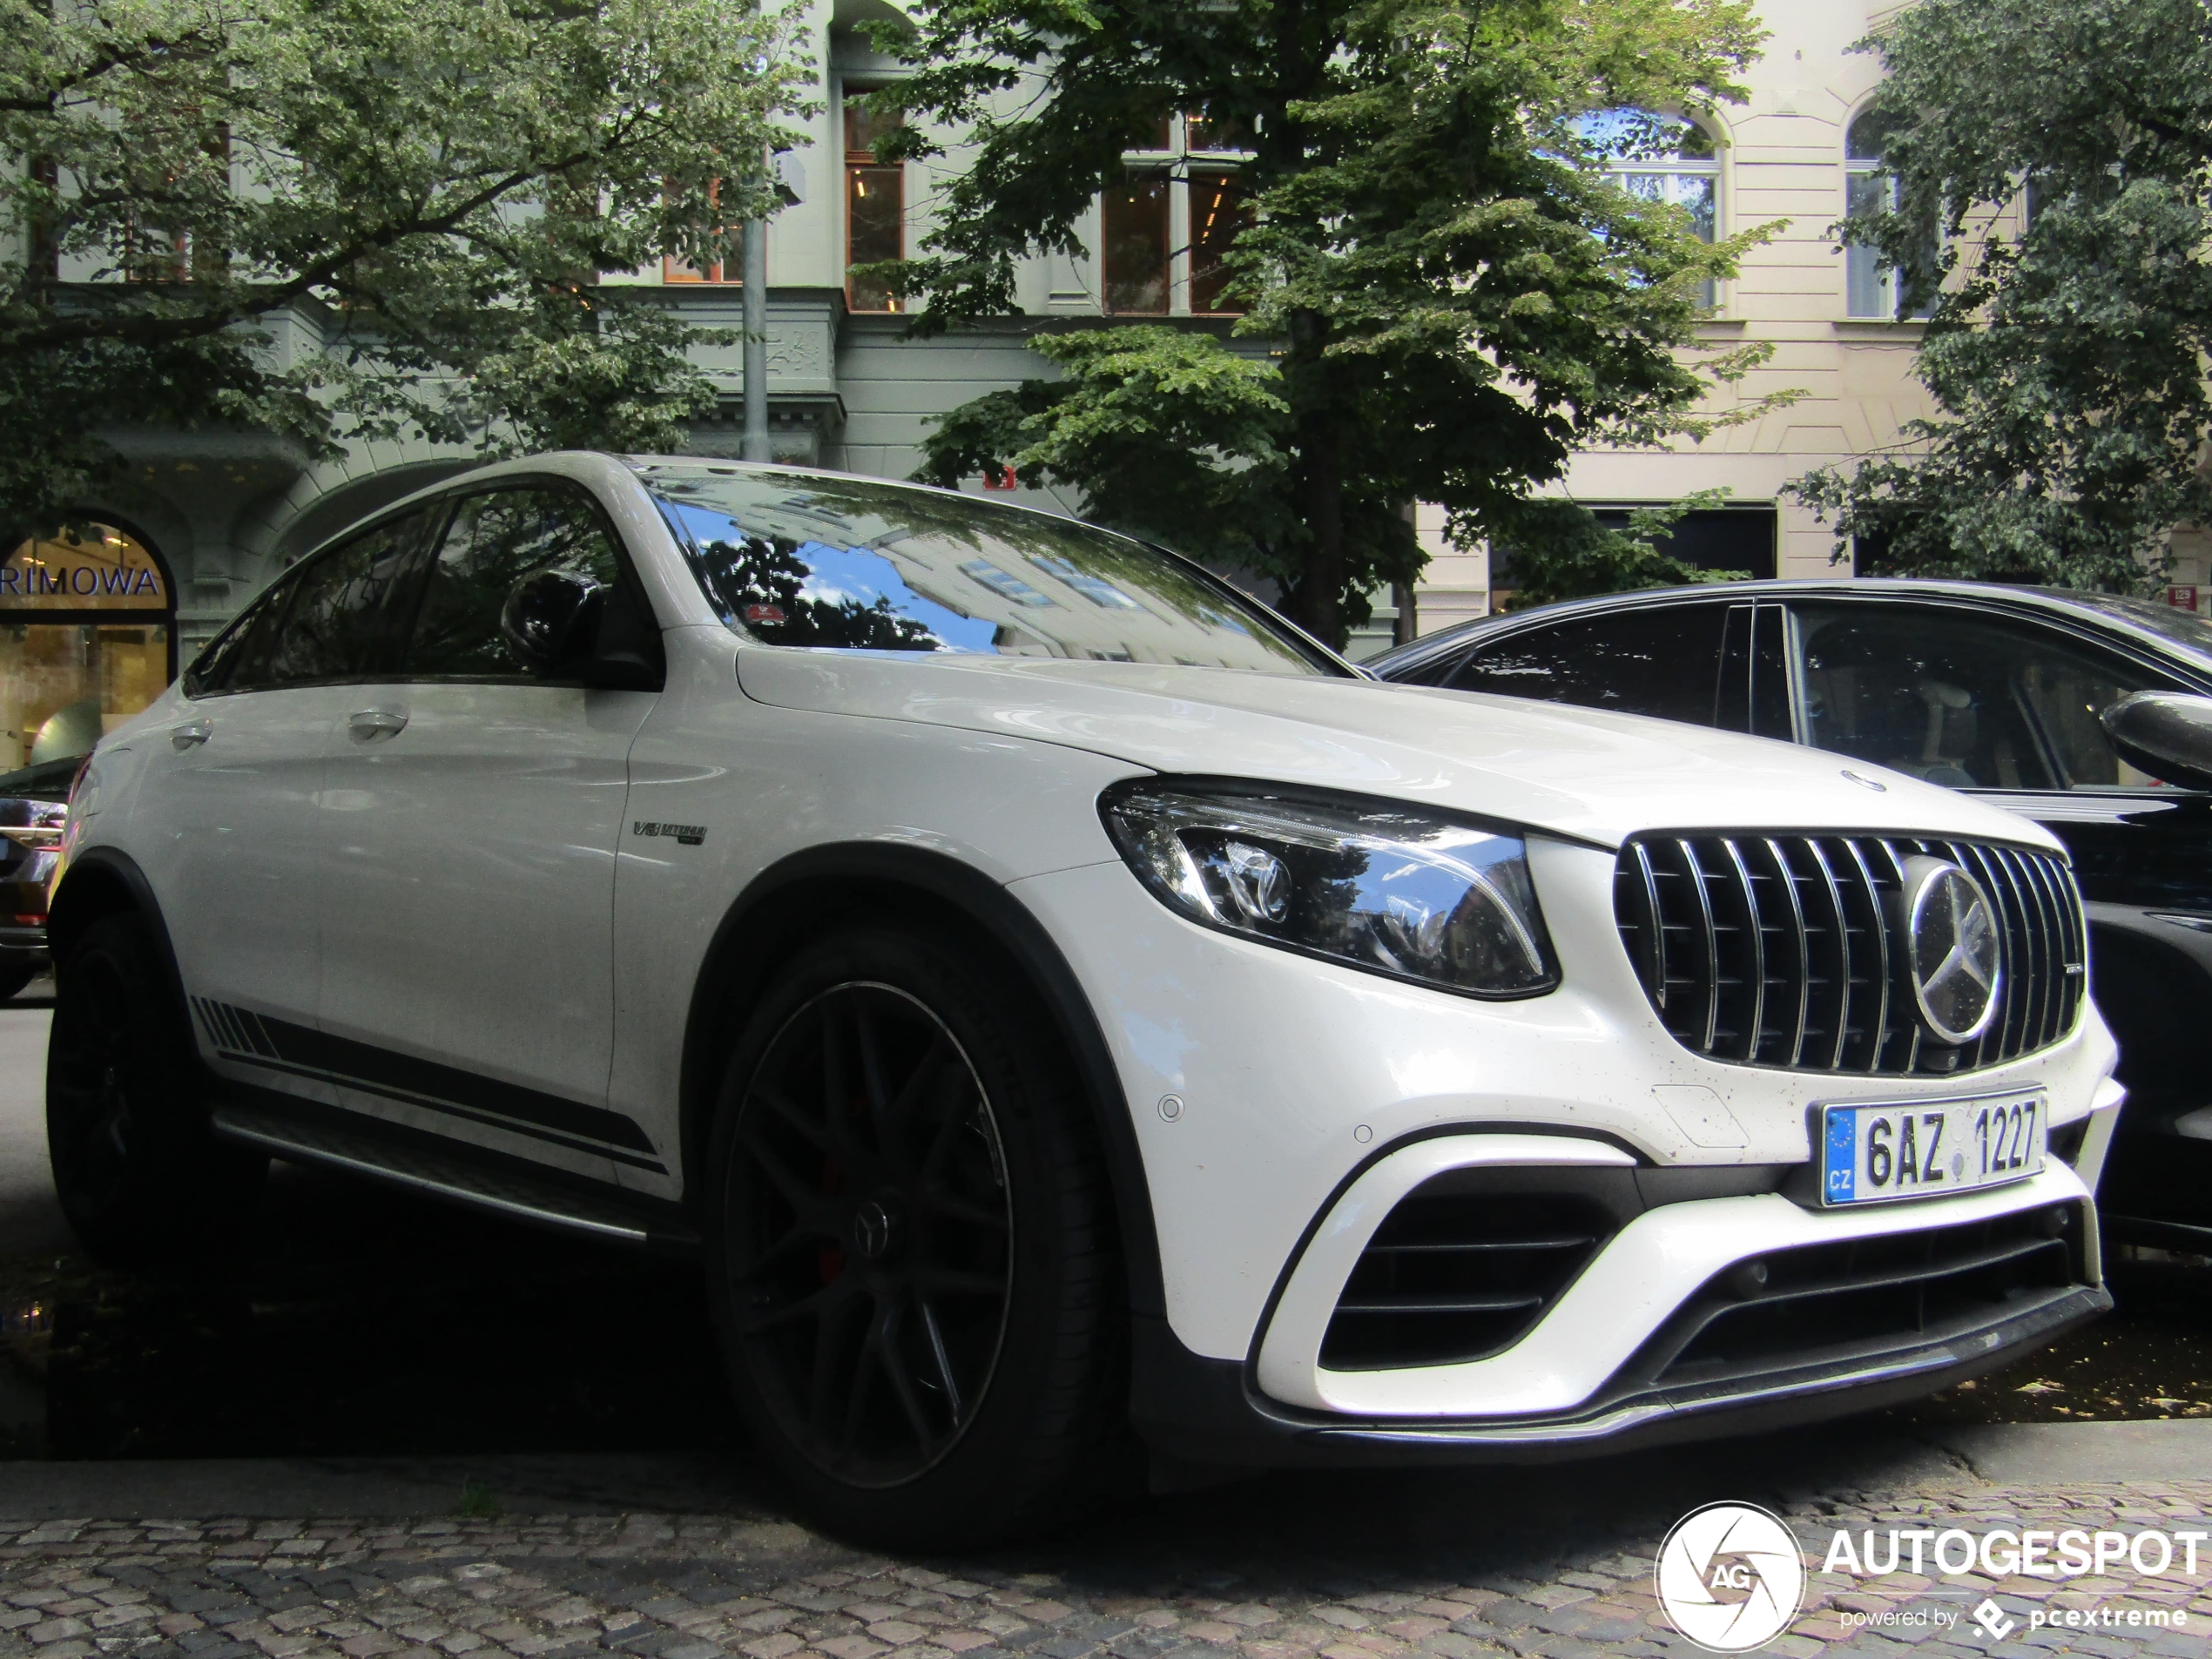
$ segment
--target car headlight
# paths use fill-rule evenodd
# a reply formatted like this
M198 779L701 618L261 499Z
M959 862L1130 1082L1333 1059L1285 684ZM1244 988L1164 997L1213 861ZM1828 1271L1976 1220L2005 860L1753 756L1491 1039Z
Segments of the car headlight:
M1559 979L1528 870L1525 841L1515 833L1394 803L1238 784L1147 780L1115 786L1100 799L1104 823L1126 861L1150 889L1172 909L1203 925L1378 973L1485 998L1524 997L1554 989Z

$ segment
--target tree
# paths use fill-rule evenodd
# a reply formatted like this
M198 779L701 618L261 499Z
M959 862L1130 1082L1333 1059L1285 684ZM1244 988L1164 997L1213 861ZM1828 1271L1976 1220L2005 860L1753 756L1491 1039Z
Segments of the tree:
M692 335L650 292L598 280L673 256L720 259L728 226L771 205L761 168L732 165L781 140L775 117L796 105L803 67L787 63L781 24L747 0L0 0L0 248L15 250L0 278L0 520L23 529L51 527L118 458L102 432L137 425L253 428L329 454L338 438L406 432L499 450L562 443L667 447L713 395L684 354ZM302 324L277 339L269 323L289 308Z
M878 96L883 109L927 116L882 143L886 153L932 153L934 131L963 130L962 172L941 192L941 215L915 257L874 268L896 291L927 301L914 326L924 334L1014 309L1015 260L1044 250L1081 251L1077 223L1097 192L1125 180L1124 152L1183 111L1241 127L1251 151L1241 176L1256 213L1226 256L1230 299L1247 307L1232 333L1142 325L1038 335L1035 348L1065 372L955 410L930 439L922 476L946 482L995 463L1082 490L1093 516L1278 578L1291 614L1322 637L1341 641L1377 582L1410 582L1423 561L1406 510L1416 499L1444 504L1453 538L1506 541L1534 570L1588 516L1537 499L1577 448L1694 437L1750 411L1699 409L1716 382L1740 379L1764 349L1700 350L1704 284L1728 273L1756 233L1706 245L1680 207L1641 199L1607 179L1602 164L1669 146L1683 129L1667 115L1581 118L1604 111L1702 111L1741 94L1732 79L1759 39L1747 0L1243 0L1199 6L1148 0L927 0L914 33L879 30L915 73Z
M1796 490L1898 573L1989 577L2126 592L2155 588L2167 570L2167 534L2178 523L2212 523L2212 486L2201 464L2212 412L2204 377L2212 320L2212 16L2198 0L1924 0L1871 41L1889 71L1878 105L1893 125L1884 158L1896 181L1894 205L1854 217L1846 233L1879 246L1914 295L1943 291L1915 362L1941 414L1906 424L1898 451L1799 480ZM2026 232L2001 235L1991 226L1995 206L2030 208Z

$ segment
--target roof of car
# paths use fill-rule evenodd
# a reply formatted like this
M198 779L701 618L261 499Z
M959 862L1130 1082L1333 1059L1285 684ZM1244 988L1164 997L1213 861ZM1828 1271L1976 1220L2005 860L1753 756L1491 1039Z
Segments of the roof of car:
M2212 625L2188 613L2155 602L2073 590L1959 580L1837 577L1827 578L1759 580L1639 590L1568 600L1478 618L1367 660L1366 668L1385 678L1404 674L1487 635L1577 614L1665 605L1692 598L1736 601L1817 597L1865 600L1892 597L1966 602L2020 614L2040 614L2125 637L2140 648L2161 656L2182 658L2201 671L2212 673Z

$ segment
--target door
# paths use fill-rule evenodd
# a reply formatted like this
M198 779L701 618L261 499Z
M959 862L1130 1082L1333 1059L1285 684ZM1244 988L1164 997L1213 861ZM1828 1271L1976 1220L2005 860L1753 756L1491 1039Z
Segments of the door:
M644 616L613 531L587 493L563 483L536 482L461 496L430 560L398 678L354 698L336 724L325 796L324 965L319 1006L328 1062L347 1106L397 1123L605 1180L619 1163L659 1171L649 1142L631 1122L605 1109L612 1032L612 898L615 854L625 804L628 752L654 696L536 679L522 669L501 633L501 609L516 581L545 570L572 570L608 586L603 628Z
M164 732L150 737L149 779L136 793L132 840L162 908L205 1049L264 1062L274 1055L263 1021L304 1028L315 1018L320 969L320 796L329 745L341 712L361 698L361 682L391 666L393 600L421 543L426 516L417 512L390 520L296 567L249 608L187 677L190 707ZM295 1074L255 1062L252 1081L297 1091L305 1086Z
M2212 798L2148 779L2112 751L2097 715L2138 690L2199 690L2095 639L2043 623L1951 606L1838 601L1792 606L1799 728L1812 744L1974 793L2042 823L2067 845L2090 916L2092 993L2121 1044L2120 1075L2131 1091L2100 1188L2101 1204L2120 1219L2212 1229L2212 1112L2187 1125L2212 1099L2195 1035L2212 1017Z

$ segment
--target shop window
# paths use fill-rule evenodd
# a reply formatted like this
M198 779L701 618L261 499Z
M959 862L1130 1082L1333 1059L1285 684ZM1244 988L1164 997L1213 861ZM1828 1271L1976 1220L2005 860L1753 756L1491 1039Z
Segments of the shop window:
M1699 239L1710 245L1718 238L1721 212L1720 167L1714 138L1705 129L1685 118L1634 111L1608 111L1584 117L1575 124L1581 137L1612 154L1606 171L1612 181L1637 199L1676 205L1685 211ZM1701 286L1701 302L1709 308L1717 303L1717 286L1710 279Z
M1936 298L1931 294L1906 311L1898 272L1883 260L1879 250L1870 244L1854 241L1846 244L1846 314L1851 318L1889 320L1903 316L1922 320L1934 314ZM1895 180L1881 172L1884 149L1895 124L1880 111L1868 111L1852 121L1846 133L1846 212L1852 215L1893 207L1897 200Z
M844 106L844 127L846 219L847 304L853 312L895 313L903 309L901 299L879 279L852 276L853 268L905 257L905 181L903 163L878 160L878 145L884 135L903 125L901 114L879 118L869 110L860 89L851 89Z
M104 733L150 705L168 685L173 665L174 607L172 586L150 547L118 526L92 525L51 538L22 541L0 566L0 771L86 754Z
M1143 134L1143 147L1125 152L1130 182L1101 193L1101 300L1106 313L1123 315L1236 314L1244 307L1224 298L1230 274L1223 259L1253 217L1250 198L1236 173L1249 147L1244 126L1236 119L1203 111L1160 118L1156 130Z

